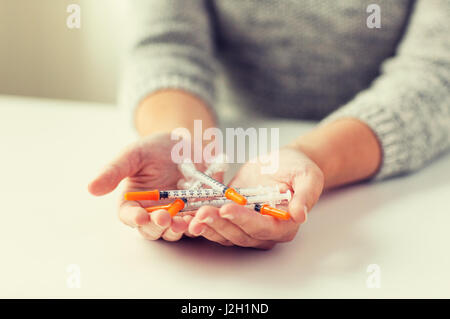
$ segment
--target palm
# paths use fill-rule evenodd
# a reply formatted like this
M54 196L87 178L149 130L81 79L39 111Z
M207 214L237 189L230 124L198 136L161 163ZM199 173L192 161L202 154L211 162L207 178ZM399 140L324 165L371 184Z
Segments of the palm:
M177 142L171 140L169 134L161 134L163 135L153 136L140 142L135 149L134 156L132 160L134 166L135 174L129 177L124 191L135 191L153 189L173 189L176 187L178 180L182 177L175 162L171 159L171 152L173 145Z
M154 189L177 189L177 183L184 177L179 170L178 165L172 158L171 154L173 146L178 142L171 139L169 134L161 134L146 138L134 146L134 151L130 155L128 160L134 166L133 170L135 173L130 175L125 184L124 192L144 191ZM157 202L145 201L139 201L141 205L145 207L157 204ZM204 164L198 164L198 169L204 170ZM221 174L217 174L213 177L217 177L220 181L222 178Z
M225 205L220 208L206 206L199 209L189 226L189 231L195 235L200 234L209 240L217 242L227 246L234 245L267 249L273 247L276 243L290 241L295 237L300 225L306 221L306 214L314 205L320 196L323 185L323 174L318 166L304 154L298 150L286 147L271 155L279 157L278 167L273 174L264 174L262 165L257 163L247 163L241 168L231 182L230 185L234 187L251 187L279 185L281 193L289 190L293 192L293 196L289 203L281 206L283 210L288 209L291 218L287 220L281 220L255 213L252 209L234 204Z
M182 176L177 167L177 163L172 160L172 150L177 141L173 141L168 134L156 134L145 138L131 145L98 175L89 185L89 191L94 195L100 196L109 193L115 189L122 180L126 179L124 192L143 191L151 189L175 189L178 182ZM149 215L143 207L151 206L159 203L152 201L126 201L122 195L119 206L119 218L127 225L139 228L139 232L147 239L155 240L161 237L167 240L173 241L178 240L187 229L190 216L176 216L172 218L166 210L158 210Z
M301 181L303 175L305 177L308 172L318 170L318 167L307 157L303 154L297 151L286 148L280 150L278 154L279 162L278 168L274 174L263 174L261 170L261 165L257 163L246 163L238 172L231 182L230 185L234 187L255 187L259 185L266 186L279 185L281 193L287 190L294 191L293 187L295 182Z

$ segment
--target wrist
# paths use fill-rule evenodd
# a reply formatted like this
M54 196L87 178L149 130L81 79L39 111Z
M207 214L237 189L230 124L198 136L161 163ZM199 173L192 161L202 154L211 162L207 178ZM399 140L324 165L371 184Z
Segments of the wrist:
M135 118L135 123L137 131L143 136L159 132L165 132L170 133L176 128L182 127L188 129L193 135L194 129L194 120L202 120L202 130L216 126L216 120L214 115L210 108L201 100L192 94L176 89L167 89L158 91L150 95L142 101L136 109Z
M336 174L340 169L341 164L338 158L334 158L331 145L328 145L319 139L317 138L316 134L307 134L300 137L289 145L288 147L292 148L304 154L316 164L322 172L324 177L324 187L326 188L335 178Z
M381 147L376 136L370 128L364 123L357 119L349 118L334 121L318 127L300 138L291 145L303 152L315 162L323 172L325 180L325 187L329 188L362 180L372 177L378 170L381 163Z

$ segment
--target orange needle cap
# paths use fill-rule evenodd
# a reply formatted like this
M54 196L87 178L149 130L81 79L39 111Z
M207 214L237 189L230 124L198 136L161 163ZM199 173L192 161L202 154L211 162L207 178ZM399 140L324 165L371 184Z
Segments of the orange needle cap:
M152 191L133 192L129 192L125 193L125 200L135 200L133 201L142 200L159 200L160 198L160 194L158 190L150 190Z
M246 205L247 201L247 200L243 195L239 194L236 190L232 188L228 188L225 192L225 197L239 204L240 205Z
M185 201L184 201L181 199L176 199L173 203L168 206L170 206L167 210L172 217L173 217L180 211L185 207Z
M281 219L285 220L289 220L290 218L290 217L289 213L280 209L275 208L271 207L268 205L262 205L260 211L260 213L264 215L268 215Z

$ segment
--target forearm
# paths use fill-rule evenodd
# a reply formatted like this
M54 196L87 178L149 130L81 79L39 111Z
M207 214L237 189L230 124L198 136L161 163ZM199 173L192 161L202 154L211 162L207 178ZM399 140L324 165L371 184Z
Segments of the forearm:
M214 45L210 21L209 12L203 1L193 0L153 0L149 1L129 0L127 4L127 17L131 17L129 32L127 41L131 47L123 68L123 79L121 91L121 104L128 107L134 108L139 104L134 115L135 125L140 135L146 135L158 132L171 132L174 128L183 127L192 130L195 119L200 119L205 129L214 125L214 116L208 107L214 103L214 86L215 68ZM149 92L153 93L142 100Z
M319 127L294 141L291 146L299 149L312 159L322 170L325 179L324 184L325 188L330 188L366 179L374 175L377 171L381 163L382 151L376 136L368 126L356 119L347 118L335 121Z
M194 120L202 120L202 126L203 130L215 126L215 117L207 105L200 99L184 91L175 89L157 91L150 95L140 103L136 111L135 118L135 124L137 130L142 137L153 133L162 132L170 132L174 129L180 127L187 128L193 135L194 125Z

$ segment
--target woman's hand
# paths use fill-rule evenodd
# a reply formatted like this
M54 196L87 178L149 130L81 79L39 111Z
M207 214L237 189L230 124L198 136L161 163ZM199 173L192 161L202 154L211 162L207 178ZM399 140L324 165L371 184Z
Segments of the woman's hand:
M288 209L291 216L291 220L280 220L271 216L263 215L251 209L235 204L227 204L220 208L206 206L199 209L189 224L189 232L194 235L200 235L212 241L228 246L235 245L245 247L251 247L265 249L271 249L276 243L290 241L295 237L300 225L306 221L307 214L315 204L321 195L324 183L324 177L320 168L302 152L293 148L285 147L278 152L279 158L279 167L275 174L261 174L261 164L255 163L246 163L230 183L232 187L251 187L275 185L279 185L281 191L292 190L293 196L288 206L276 206L282 209Z
M123 179L127 178L124 192L142 191L152 189L176 189L177 182L182 177L176 165L171 158L171 150L176 141L171 140L170 134L154 134L144 138L129 147L111 163L89 185L89 191L94 195L100 196L109 193L114 190ZM158 204L153 201L125 201L122 194L119 205L119 217L122 222L132 227L137 227L139 231L146 239L153 240L162 238L168 241L174 241L179 240L187 229L190 216L176 216L172 218L166 210L159 210L149 214L143 207Z

